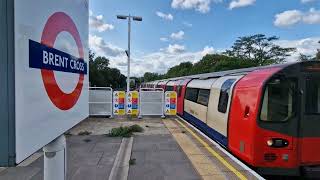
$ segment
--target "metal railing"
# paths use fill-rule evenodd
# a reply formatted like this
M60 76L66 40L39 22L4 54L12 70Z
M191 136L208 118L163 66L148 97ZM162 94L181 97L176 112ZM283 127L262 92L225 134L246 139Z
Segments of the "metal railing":
M139 103L139 115L140 119L141 117L146 115L148 116L159 115L162 117L164 117L164 90L161 88L141 88L139 92L140 96Z
M113 117L113 89L109 87L90 87L89 90L89 115L92 116L108 116Z

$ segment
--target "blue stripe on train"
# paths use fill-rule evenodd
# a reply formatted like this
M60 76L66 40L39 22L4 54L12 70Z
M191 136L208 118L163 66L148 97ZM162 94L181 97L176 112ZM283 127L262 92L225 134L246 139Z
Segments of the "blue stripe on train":
M183 116L183 118L193 125L199 129L209 137L214 140L219 141L217 142L223 145L223 146L227 147L228 143L227 137L226 137L210 127L206 124L192 115L184 111Z

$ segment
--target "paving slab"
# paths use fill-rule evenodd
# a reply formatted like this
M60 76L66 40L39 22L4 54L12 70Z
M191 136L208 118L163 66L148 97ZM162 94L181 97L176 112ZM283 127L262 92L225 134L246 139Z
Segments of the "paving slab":
M85 180L89 179L96 180L105 180L110 173L116 155L121 142L121 138L116 138L108 137L104 135L91 135L87 136L67 136L67 158L68 156L67 165L67 179L72 180ZM0 173L0 180L43 180L43 155L33 161L30 165L23 167L16 167L3 169Z
M142 180L165 180L173 179L171 180L182 179L188 179L192 180L201 179L200 177L193 167L190 161L170 134L166 135L159 135L137 136L134 137L131 159L135 159L135 164L130 166L129 175L128 179L131 180L141 179Z

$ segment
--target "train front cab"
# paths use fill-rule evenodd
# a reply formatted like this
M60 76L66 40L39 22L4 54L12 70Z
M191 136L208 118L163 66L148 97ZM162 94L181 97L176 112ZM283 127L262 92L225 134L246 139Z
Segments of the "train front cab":
M301 173L307 173L312 172L320 166L320 62L305 62L259 70L249 73L238 82L234 90L229 119L229 130L228 128L229 142L228 147L231 152L249 164L257 168L258 171L264 174L277 175L301 175Z

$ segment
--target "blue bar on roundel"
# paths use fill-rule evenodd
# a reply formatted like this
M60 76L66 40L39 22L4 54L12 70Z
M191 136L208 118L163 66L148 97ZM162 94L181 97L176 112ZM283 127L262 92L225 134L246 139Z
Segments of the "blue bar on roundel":
M65 72L80 74L87 74L87 64L83 59L75 57L69 54L59 50L47 46L32 40L29 40L29 67L31 68L42 69L58 71Z

